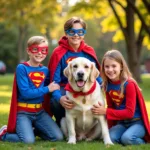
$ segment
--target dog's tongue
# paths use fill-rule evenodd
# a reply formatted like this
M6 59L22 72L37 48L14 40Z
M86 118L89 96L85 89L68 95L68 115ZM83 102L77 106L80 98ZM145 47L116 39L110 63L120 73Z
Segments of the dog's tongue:
M86 82L82 81L77 81L77 86L80 87L84 86L84 83Z

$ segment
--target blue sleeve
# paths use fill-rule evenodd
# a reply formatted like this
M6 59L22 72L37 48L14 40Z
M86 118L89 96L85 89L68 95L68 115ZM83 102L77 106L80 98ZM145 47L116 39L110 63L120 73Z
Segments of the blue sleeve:
M55 81L55 83L60 84L61 80L61 67L60 63L59 63L54 74L53 81ZM62 95L61 96L61 91L60 90L56 90L52 92L52 95L53 99L57 100L58 101L59 101Z
M19 64L16 70L16 79L18 88L20 93L22 97L22 98L27 99L31 99L40 97L47 93L49 93L49 90L47 86L45 87L40 87L38 88L34 87L34 88L30 86L29 81L30 83L28 76L28 75L24 67L25 66L21 64L20 66Z
M102 83L102 79L99 75L99 77L96 78L98 79L96 79L101 86Z
M48 70L48 72L45 79L44 84L44 86L48 86L50 83L50 72Z
M52 92L52 96L56 101L60 101L61 95L62 97L60 90L54 90L56 91Z

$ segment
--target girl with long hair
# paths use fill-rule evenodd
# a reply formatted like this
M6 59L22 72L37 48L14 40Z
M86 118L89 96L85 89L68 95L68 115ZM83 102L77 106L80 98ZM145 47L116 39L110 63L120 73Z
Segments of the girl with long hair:
M93 114L98 115L106 115L106 116L110 130L110 136L113 143L117 143L125 145L130 145L143 144L150 139L150 127L147 113L144 100L140 89L136 81L134 80L125 60L122 55L118 50L111 50L106 52L102 60L101 69L101 76L103 80L102 86L105 93L106 94L107 108L106 108L99 103L99 104L93 106L92 110Z

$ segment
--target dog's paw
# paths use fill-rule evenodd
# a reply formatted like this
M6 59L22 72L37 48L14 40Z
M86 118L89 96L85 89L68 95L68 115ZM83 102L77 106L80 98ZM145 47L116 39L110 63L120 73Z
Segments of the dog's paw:
M69 137L68 144L76 144L76 138L74 137Z
M81 141L86 139L86 136L84 135L80 135L78 136L77 137L77 141Z
M114 145L112 141L110 140L108 141L104 141L104 144L109 147L109 145Z
M88 142L90 142L94 139L90 138L86 138L87 143Z
M109 148L114 145L113 143L111 144L105 144L106 148Z
M108 136L104 137L103 141L104 139L104 144L107 145L114 145L109 136Z

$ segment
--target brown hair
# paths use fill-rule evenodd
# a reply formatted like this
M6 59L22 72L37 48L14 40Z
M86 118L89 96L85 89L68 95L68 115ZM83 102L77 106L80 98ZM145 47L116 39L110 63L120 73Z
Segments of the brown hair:
M108 58L113 60L119 63L120 64L122 69L120 73L121 88L120 91L121 91L120 96L122 96L124 89L124 83L129 79L130 79L136 82L132 77L132 75L123 56L118 50L111 50L107 51L104 55L104 56L102 60L101 74L103 81L103 86L102 84L104 91L105 91L107 87L108 81L109 80L105 73L104 67L105 59Z
M64 31L65 31L72 28L73 26L73 24L78 23L79 23L84 27L82 28L86 29L86 23L84 22L85 21L78 17L73 17L71 18L65 22L64 27Z
M48 45L48 41L45 37L41 36L33 36L30 38L29 39L27 42L27 45L28 47L34 44L37 45L41 44L42 43L46 43L44 44Z

